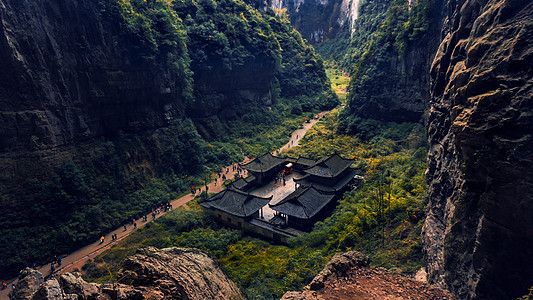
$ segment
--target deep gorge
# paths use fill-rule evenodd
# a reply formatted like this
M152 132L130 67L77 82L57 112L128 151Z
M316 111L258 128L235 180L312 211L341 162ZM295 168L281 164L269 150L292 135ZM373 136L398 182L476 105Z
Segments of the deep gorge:
M88 2L65 0L35 2L0 0L0 154L0 206L1 274L13 274L24 266L45 263L54 253L67 253L157 204L184 194L192 184L201 184L214 168L241 160L241 150L254 156L277 148L304 117L340 104L330 87L338 78L326 76L323 57L351 75L346 102L289 154L318 157L334 150L356 159L367 172L368 184L360 191L347 193L335 213L307 236L285 248L241 236L238 232L219 228L197 210L174 216L141 233L149 245L198 247L215 254L248 297L261 296L254 269L243 253L263 262L285 255L278 268L288 271L265 284L270 297L280 296L279 281L285 290L300 290L334 253L355 249L371 255L373 264L412 273L424 265L430 283L443 287L460 299L516 299L532 287L533 212L531 114L533 55L533 4L524 0L393 0L267 2L228 0L215 1L111 0ZM387 195L389 206L384 215L376 209ZM96 279L103 271L91 266L89 270ZM126 246L118 252L131 254L134 247ZM299 253L304 247L313 253Z

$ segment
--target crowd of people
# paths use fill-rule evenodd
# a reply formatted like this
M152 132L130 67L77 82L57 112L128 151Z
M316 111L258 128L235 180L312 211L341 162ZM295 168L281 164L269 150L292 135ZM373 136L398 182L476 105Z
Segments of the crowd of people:
M216 188L217 184L221 184L228 180L229 173L231 168L232 172L237 172L238 176L245 177L247 174L247 170L243 169L239 164L233 164L232 166L224 168L217 173L217 177L215 177L214 181L214 185ZM190 191L192 195L196 195L196 193L201 193L202 191L202 187L198 187L194 185L190 187ZM206 184L204 188L203 187L203 191L208 192L209 192L209 187L206 181Z

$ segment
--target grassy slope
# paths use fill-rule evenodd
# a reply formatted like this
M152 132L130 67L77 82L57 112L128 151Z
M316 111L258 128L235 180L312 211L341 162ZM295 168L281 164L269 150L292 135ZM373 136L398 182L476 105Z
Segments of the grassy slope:
M347 98L347 91L351 78L342 70L337 67L339 66L331 62L326 64L327 70L326 68L326 73L329 78L331 83L331 87L337 95L344 105Z

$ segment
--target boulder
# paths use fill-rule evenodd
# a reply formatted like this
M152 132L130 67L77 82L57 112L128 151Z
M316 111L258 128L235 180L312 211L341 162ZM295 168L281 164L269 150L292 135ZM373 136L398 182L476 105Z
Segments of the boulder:
M44 282L44 278L41 273L33 269L25 268L19 274L18 282L15 290L10 299L13 300L21 300L32 299L34 293L38 290L40 285Z
M58 281L54 278L48 280L42 284L41 284L39 288L35 293L32 298L32 300L64 300L63 293Z
M32 300L57 300L61 299L82 300L109 300L178 299L199 300L203 299L238 300L245 298L238 288L221 269L219 263L206 253L196 249L185 249L179 248L157 249L153 247L139 249L137 253L125 261L123 269L118 272L115 282L103 284L87 283L78 272L64 274L59 277L59 281L54 278L50 279L43 283L43 275L36 270L28 269L21 271L18 287L11 300L27 299Z

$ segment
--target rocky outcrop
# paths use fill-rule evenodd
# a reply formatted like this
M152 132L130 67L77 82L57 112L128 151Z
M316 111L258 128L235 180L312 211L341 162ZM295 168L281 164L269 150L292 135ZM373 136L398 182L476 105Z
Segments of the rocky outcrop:
M447 292L440 289L386 270L383 268L369 268L369 258L355 251L351 251L344 253L335 255L325 267L302 292L288 292L283 296L282 300L316 300L335 299L339 300L358 299L450 299L455 298Z
M443 38L431 69L431 84L432 98L428 121L429 154L427 176L430 200L423 232L423 236L429 281L446 287L462 299L513 299L524 294L533 283L533 181L533 69L533 2L510 0L448 1L448 13L442 33Z
M43 275L39 272L35 270L29 268L25 268L20 272L17 285L15 290L14 290L12 299L18 299L20 300L31 299L31 295L35 292L44 281Z
M12 296L11 300L31 299L36 300L77 299L121 299L125 300L144 299L187 299L191 300L216 299L229 299L234 300L245 299L237 287L221 269L219 264L206 253L195 249L171 248L161 250L151 247L140 249L137 254L127 259L122 270L118 273L116 282L107 284L86 283L79 273L73 273L61 275L59 281L53 277L42 284L42 275L37 271L28 269L21 273L18 286L18 292ZM35 284L40 277L42 285Z
M56 279L49 279L41 285L32 297L32 300L64 300L63 292L59 283ZM77 299L77 297L71 297L73 296L67 297L67 299Z

